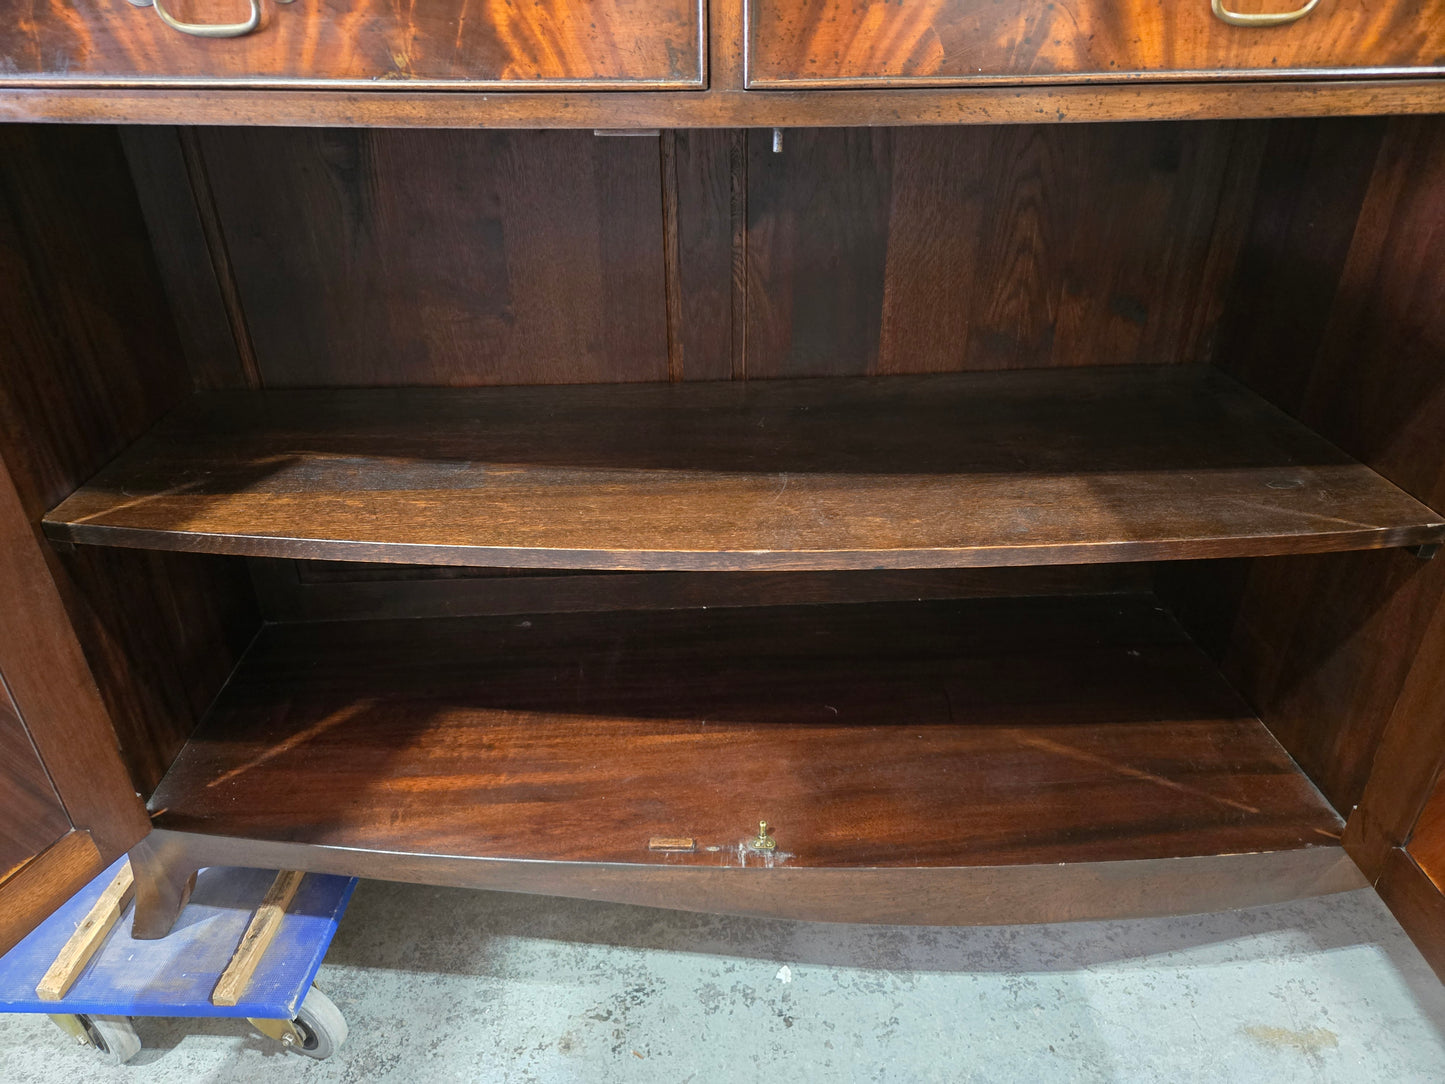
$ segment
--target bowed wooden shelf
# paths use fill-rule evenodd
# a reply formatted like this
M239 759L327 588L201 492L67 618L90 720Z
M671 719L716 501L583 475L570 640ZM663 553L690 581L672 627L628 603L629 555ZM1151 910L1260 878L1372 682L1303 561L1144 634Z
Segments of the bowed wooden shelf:
M863 569L1062 564L1290 554L1431 544L1445 538L1441 517L1230 379L1204 367L1121 367L821 381L509 388L231 392L205 395L159 426L48 515L44 530L57 541L252 556L553 568L669 570Z
M1199 649L1147 595L269 625L152 796L154 847L183 869L178 850L241 866L294 861L313 871L343 866L362 875L587 896L679 907L849 921L930 922L1033 921L1236 906L1362 884L1340 847L1341 819ZM760 818L775 825L775 851L750 848Z

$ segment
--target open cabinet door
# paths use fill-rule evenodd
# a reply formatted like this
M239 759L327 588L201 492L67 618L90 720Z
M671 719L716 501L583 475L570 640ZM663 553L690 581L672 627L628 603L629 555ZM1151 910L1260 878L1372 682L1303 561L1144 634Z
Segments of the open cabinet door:
M0 953L7 950L97 873L148 833L148 819L122 764L109 718L65 611L39 539L23 510L10 475L0 462L0 671Z

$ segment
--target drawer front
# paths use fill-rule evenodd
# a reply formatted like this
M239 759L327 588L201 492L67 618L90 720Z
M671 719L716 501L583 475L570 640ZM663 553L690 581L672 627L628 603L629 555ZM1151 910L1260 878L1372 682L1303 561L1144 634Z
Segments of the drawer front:
M22 16L6 18L0 28L0 85L129 85L416 87L489 87L507 89L616 89L701 86L703 82L703 0L428 0L405 4L378 0L159 0L165 18L193 26L189 33L167 24L154 6L138 7L124 0L19 0ZM230 27L227 37L199 36L201 25ZM240 34L255 16L256 27Z
M940 86L982 83L1047 83L1408 73L1431 74L1445 70L1445 0L1172 0L749 0L748 86ZM1238 21L1235 16L1282 16L1303 11L1294 21L1262 24Z

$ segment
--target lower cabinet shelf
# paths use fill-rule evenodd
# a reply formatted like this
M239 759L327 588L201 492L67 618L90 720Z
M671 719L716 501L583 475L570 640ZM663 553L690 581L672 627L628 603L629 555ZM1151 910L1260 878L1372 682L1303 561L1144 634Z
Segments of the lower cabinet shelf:
M153 796L151 849L170 869L214 863L284 866L433 883L475 885L701 909L843 921L1014 922L1214 909L1359 886L1361 879L1339 846L1342 821L1200 650L1148 596L1114 596L271 625L262 633ZM773 850L756 847L759 820L769 822Z

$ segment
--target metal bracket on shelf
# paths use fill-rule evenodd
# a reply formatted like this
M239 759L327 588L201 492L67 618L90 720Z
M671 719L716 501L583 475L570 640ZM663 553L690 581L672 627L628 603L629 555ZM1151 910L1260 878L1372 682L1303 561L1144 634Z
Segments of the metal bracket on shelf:
M1410 552L1419 559L1425 561L1431 560L1440 549L1440 543L1431 543L1410 547Z

